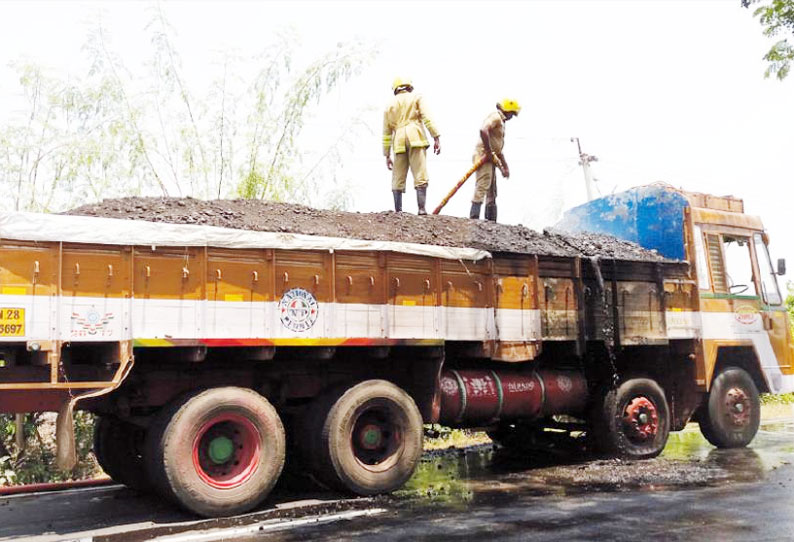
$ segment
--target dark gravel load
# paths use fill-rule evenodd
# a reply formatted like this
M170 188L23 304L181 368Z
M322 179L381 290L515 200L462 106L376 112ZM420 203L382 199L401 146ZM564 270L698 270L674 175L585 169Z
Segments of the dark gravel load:
M253 200L201 200L189 198L153 198L130 197L108 200L75 208L63 214L184 224L205 225L257 231L282 232L323 236L476 248L489 251L559 256L577 256L609 258L637 261L665 261L661 255L632 243L610 236L586 233L573 235L549 230L540 233L520 225L512 225L440 215L418 216L406 213L385 212L375 213L359 213L317 209L295 204Z

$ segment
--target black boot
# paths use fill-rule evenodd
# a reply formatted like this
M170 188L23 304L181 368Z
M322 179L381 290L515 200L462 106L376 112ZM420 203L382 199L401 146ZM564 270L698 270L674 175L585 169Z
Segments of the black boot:
M479 219L482 203L480 202L472 202L469 218L474 219Z
M426 202L426 195L427 187L425 186L416 189L417 196L418 210L418 215L428 215L425 208Z
M496 203L487 203L485 209L485 219L496 222L497 218L497 207Z
M402 210L402 192L400 191L393 191L394 202L395 212L401 212Z

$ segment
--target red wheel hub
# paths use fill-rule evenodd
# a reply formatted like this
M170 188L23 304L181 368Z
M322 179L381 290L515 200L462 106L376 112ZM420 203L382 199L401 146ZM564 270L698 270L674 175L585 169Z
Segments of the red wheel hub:
M238 414L219 414L205 423L196 434L192 449L194 468L201 479L210 486L220 489L229 489L239 486L249 480L256 470L260 456L260 433L251 420Z
M626 406L623 413L623 423L627 436L632 440L638 442L643 442L655 437L658 431L658 412L655 405L647 397L641 396L632 399Z
M731 423L735 426L744 426L750 423L752 406L749 398L743 389L739 388L732 388L726 393L725 402L727 409L726 415Z

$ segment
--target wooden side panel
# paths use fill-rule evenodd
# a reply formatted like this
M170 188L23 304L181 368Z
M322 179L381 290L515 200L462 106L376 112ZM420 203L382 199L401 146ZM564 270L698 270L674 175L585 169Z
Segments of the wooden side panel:
M664 283L664 287L666 298L666 304L667 310L676 311L694 311L698 309L698 302L699 294L697 288L697 284L693 281L668 281Z
M494 346L493 359L512 362L527 361L537 356L540 344L540 326L538 321L537 274L537 259L529 256L500 255L494 257L493 265L496 284L495 297L496 310L495 319L496 342Z
M439 281L434 258L394 253L389 253L386 258L387 262L389 307L388 312L388 329L390 338L434 338L438 335L439 313L435 308L439 299Z
M468 262L449 260L439 260L442 293L441 298L442 305L441 336L445 339L451 341L459 340L478 341L484 342L492 338L489 326L494 317L493 303L489 300L493 299L493 282L490 271L490 261Z
M574 280L569 278L545 277L541 281L539 294L540 300L542 331L544 340L576 340L578 331L577 323L578 311Z
M657 342L666 342L665 315L657 285L653 283L624 281L618 283L618 310L620 326L621 344L625 345L636 344L645 344Z
M325 303L333 301L332 290L332 277L331 254L324 251L305 251L275 250L275 300L279 301L284 293L295 288L300 288L312 293L318 302Z
M116 341L127 340L129 336L129 317L132 288L131 264L132 252L130 247L64 244L62 255L62 275L61 280L63 296L60 300L60 338L65 341Z
M336 252L335 257L335 293L336 297L335 316L332 328L332 334L337 337L345 337L363 335L370 337L385 337L386 305L387 297L385 271L385 257L374 252Z
M442 302L445 307L467 307L480 308L490 306L491 281L487 261L465 262L450 260L440 260L442 291Z
M59 248L58 243L40 243L20 241L3 240L0 247L0 295L55 295L58 290L58 257Z
M617 281L617 337L621 345L658 344L667 343L666 305L671 296L667 294L663 300L656 283L637 281ZM585 308L586 316L586 335L589 340L607 340L605 330L610 330L615 316L613 301L612 282L605 285L606 306L603 297L594 282L589 282L586 294ZM691 305L691 298L687 298L685 289L675 295L676 303ZM683 311L683 307L677 310Z
M378 254L373 252L364 252L360 253L350 252L337 252L335 256L336 266L335 280L336 302L341 303L374 304L382 304L386 302L383 271L379 264Z
M387 256L388 262L388 275L390 290L390 303L397 306L436 306L436 294L438 290L438 282L434 268L434 260L430 258L403 254L391 253Z
M206 267L204 248L189 247L175 248L157 247L153 250L149 247L136 247L133 252L133 292L132 327L136 338L163 338L168 337L197 338L205 335L204 321L202 311L202 304L197 302L205 299Z
M132 291L131 270L131 250L127 247L117 247L64 244L63 248L62 263L63 274L62 279L62 291L65 296L108 298L130 297Z
M0 328L0 342L16 342L24 340L49 341L57 339L57 307L59 288L59 257L60 247L58 243L40 243L20 241L3 240L0 244L0 309L12 309L20 317L14 321L4 320L7 324L13 325ZM53 348L52 343L47 348Z
M158 247L153 250L145 247L137 247L134 251L134 294L137 299L172 299L193 300L204 299L204 257L203 249L194 247L175 248L167 247Z
M206 337L218 338L261 337L266 335L266 326L268 309L265 304L273 301L272 276L272 260L267 260L267 252L263 250L239 250L208 248L207 253L206 280Z
M268 278L271 272L270 263L266 259L264 250L238 250L209 248L207 255L207 301L243 302L257 302L272 301L273 297Z
M532 258L528 257L494 257L494 272L497 283L497 307L501 309L514 309L525 310L537 308L537 300L534 294L536 289L535 285L536 275Z

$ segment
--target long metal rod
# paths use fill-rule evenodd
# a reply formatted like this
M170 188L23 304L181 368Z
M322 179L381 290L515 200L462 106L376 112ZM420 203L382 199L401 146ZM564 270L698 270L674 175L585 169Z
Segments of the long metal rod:
M489 156L484 156L472 165L472 166L457 183L447 195L439 204L435 209L432 214L437 215L467 180L477 169L489 160Z

